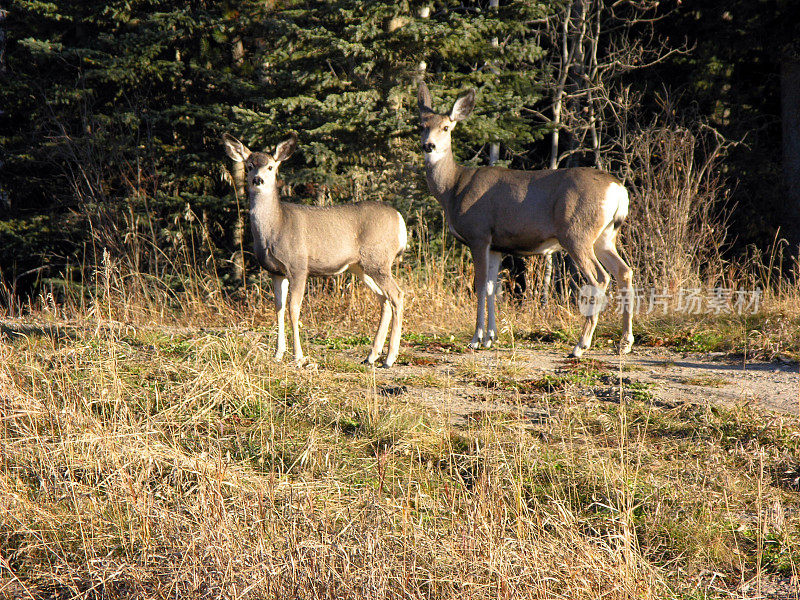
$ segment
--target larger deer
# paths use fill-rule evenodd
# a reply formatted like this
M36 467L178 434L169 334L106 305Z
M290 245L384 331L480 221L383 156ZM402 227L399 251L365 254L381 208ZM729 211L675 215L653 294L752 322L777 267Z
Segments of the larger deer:
M495 290L502 252L521 255L548 254L563 248L569 253L590 287L590 305L582 333L570 356L579 357L590 347L602 301L610 280L607 270L614 274L622 294L623 324L620 352L629 353L633 342L630 300L632 296L632 271L615 249L617 234L628 213L628 194L623 185L610 174L589 168L531 171L511 170L499 167L468 168L455 163L451 145L451 134L457 123L467 118L475 106L475 90L469 90L459 95L449 114L437 114L432 107L431 94L423 81L418 89L418 104L422 126L421 137L428 187L443 208L449 230L460 241L470 248L474 264L474 286L478 302L475 333L468 346L474 349L481 345L488 348L497 337L495 314ZM488 308L488 325L484 321Z
M299 336L299 316L307 277L335 275L348 270L361 277L365 283L378 297L382 305L381 317L371 350L364 363L374 364L381 353L391 319L391 333L388 352L383 366L390 367L398 357L403 311L403 294L392 276L392 266L402 255L407 243L407 233L404 221L400 214L390 206L376 202L364 202L326 207L312 207L280 201L276 176L279 165L292 154L297 144L297 138L293 136L277 145L274 154L253 152L232 136L225 134L223 140L228 157L237 162L244 162L250 205L250 218L256 256L261 266L269 272L272 278L278 327L278 340L275 359L280 361L286 350L284 314L288 294L295 363L301 365L305 362Z

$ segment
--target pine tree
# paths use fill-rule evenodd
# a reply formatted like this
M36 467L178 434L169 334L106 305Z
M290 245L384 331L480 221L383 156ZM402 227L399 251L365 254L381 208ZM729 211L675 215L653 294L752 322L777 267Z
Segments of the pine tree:
M543 5L527 2L510 2L495 11L488 11L489 2L447 2L434 8L407 2L337 0L332 2L298 2L267 15L263 24L265 38L270 40L258 57L265 96L259 105L243 106L239 114L244 137L257 147L271 144L290 129L299 133L304 160L283 167L287 179L308 185L305 191L317 201L375 198L393 202L405 215L421 209L425 217L440 221L439 206L431 202L419 170L421 163L417 134L416 88L421 75L431 80L443 106L465 87L477 87L480 99L478 112L462 129L458 150L463 161L482 161L491 140L503 141L508 161L517 158L524 163L524 153L542 132L522 110L539 100L535 64L540 51L532 42L529 22L543 15Z
M127 214L128 227L146 215L160 244L177 239L175 221L185 215L205 215L206 230L223 244L236 209L221 192L218 138L234 104L254 93L257 88L234 62L229 48L238 26L238 14L225 3L197 0L188 4L171 0L100 1L94 0L43 2L36 0L17 0L10 8L7 22L9 35L8 67L0 99L6 111L0 134L5 151L3 175L11 206L8 215L17 229L28 227L34 235L30 242L46 253L58 253L76 263L86 240L90 220L101 245L123 245L120 219ZM2 256L5 270L11 262Z
M220 258L233 258L231 273L239 277L242 203L225 180L233 175L219 145L221 132L231 130L255 148L271 147L289 131L300 133L302 153L281 169L298 197L317 202L381 199L392 203L413 221L417 213L441 227L441 211L430 198L420 173L415 92L419 77L426 76L443 107L465 86L479 89L479 110L460 130L457 148L462 161L485 162L489 142L501 142L504 160L524 167L529 146L542 132L525 111L539 99L536 65L541 52L533 42L531 22L545 13L544 3L506 2L490 12L488 2L439 2L434 6L407 2L338 0L305 2L134 0L14 0L5 22L8 39L7 64L0 91L0 139L3 149L2 181L10 202L0 225L0 264L7 275L35 269L55 255L47 274L54 275L67 263L78 264L89 241L125 254L131 231L145 228L166 253L192 229L207 253L221 248ZM161 252L151 251L136 268L153 270Z

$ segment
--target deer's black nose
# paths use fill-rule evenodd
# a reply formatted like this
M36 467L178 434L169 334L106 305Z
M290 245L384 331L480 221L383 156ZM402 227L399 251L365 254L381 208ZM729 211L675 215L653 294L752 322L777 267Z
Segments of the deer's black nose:
M264 183L264 180L259 176L254 176L252 182L254 186L258 186Z
M435 148L434 144L430 143L426 143L422 145L422 147L425 153L429 153L433 152Z

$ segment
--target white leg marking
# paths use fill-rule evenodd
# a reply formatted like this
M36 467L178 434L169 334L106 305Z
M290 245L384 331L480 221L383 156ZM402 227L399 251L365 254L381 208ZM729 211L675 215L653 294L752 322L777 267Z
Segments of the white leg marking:
M382 306L380 320L377 332L373 342L372 349L365 362L371 365L375 363L382 351L388 332L388 330L392 315L392 311L391 304L388 298L384 298L380 301Z
M551 284L553 267L553 256L551 252L544 254L545 265L540 298L540 304L543 308L548 304Z

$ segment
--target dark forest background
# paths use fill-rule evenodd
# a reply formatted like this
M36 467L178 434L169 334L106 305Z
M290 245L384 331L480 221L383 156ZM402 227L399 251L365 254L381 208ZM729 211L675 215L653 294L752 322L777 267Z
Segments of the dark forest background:
M421 171L415 93L419 79L428 81L438 107L445 110L462 88L478 89L477 112L456 131L456 151L461 162L530 169L585 165L602 167L622 177L632 192L634 208L626 238L638 269L655 281L683 259L688 270L700 269L710 247L725 261L755 251L766 252L785 236L790 250L797 244L800 176L800 82L796 41L800 36L800 3L794 0L558 1L335 1L14 0L0 4L0 272L6 294L23 294L49 286L80 285L107 254L126 261L131 269L164 277L177 259L210 271L231 291L257 269L248 257L249 239L241 177L225 157L219 137L227 130L255 149L271 148L292 130L300 136L299 152L281 168L286 200L322 204L375 198L394 204L415 230L441 240L442 212L428 193Z

